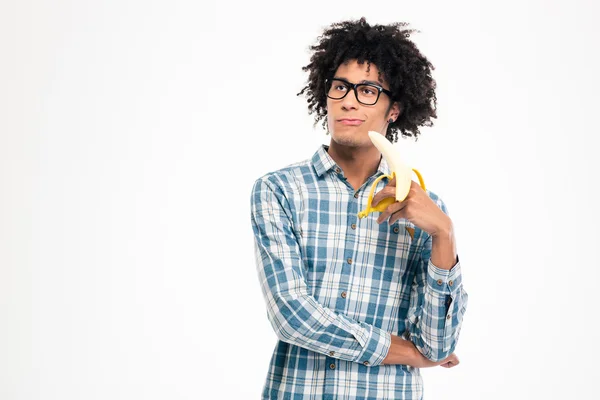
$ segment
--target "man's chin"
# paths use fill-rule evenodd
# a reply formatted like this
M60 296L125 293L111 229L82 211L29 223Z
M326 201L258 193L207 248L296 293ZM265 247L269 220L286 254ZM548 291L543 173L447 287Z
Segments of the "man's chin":
M340 145L351 147L362 147L370 143L370 140L366 132L345 132L341 133L336 133L331 135L333 141Z

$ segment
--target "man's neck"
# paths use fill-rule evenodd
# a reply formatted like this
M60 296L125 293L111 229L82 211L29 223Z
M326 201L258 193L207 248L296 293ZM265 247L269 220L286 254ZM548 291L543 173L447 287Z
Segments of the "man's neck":
M328 153L331 157L340 167L344 171L344 175L355 190L359 188L366 182L368 178L375 174L379 166L381 158L381 154L377 148L373 146L367 147L352 147L340 145L331 140L328 150Z

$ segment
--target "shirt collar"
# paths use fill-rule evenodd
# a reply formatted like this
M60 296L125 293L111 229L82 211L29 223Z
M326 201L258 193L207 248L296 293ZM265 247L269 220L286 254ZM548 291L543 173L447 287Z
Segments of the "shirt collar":
M330 156L327 151L330 147L328 145L322 144L317 150L312 157L311 162L318 176L320 177L327 172L337 167L337 164ZM389 175L390 171L389 166L384 157L381 157L380 162L376 175L381 174Z

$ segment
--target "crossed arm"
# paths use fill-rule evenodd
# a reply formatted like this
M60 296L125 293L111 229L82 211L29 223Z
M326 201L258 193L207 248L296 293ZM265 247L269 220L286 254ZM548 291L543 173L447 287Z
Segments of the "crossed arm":
M251 206L252 226L255 237L255 255L263 296L266 302L268 317L275 332L280 340L329 356L373 366L384 364L402 364L420 368L440 365L451 367L459 362L453 353L467 300L460 287L460 268L458 262L449 269L439 268L432 263L433 259L442 258L440 265L445 266L448 262L447 246L453 247L451 242L432 240L419 261L420 273L416 274L411 293L411 307L409 311L410 340L406 340L369 324L354 320L320 304L309 291L304 276L299 246L288 213L289 205L281 190L272 182L258 179L252 188Z

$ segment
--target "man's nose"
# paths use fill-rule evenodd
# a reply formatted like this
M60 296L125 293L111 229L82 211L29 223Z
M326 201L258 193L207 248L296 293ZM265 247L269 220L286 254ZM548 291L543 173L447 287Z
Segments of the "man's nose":
M360 104L357 100L355 91L351 89L347 94L342 100L342 108L345 109L357 109L359 104Z

